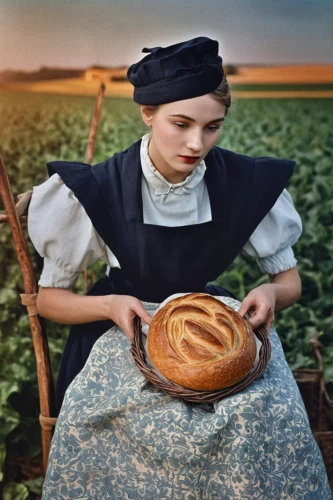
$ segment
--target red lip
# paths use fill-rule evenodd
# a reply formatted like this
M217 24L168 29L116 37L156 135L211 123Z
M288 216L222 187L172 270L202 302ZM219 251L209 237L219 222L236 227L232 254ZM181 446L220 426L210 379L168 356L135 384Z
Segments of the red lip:
M179 155L180 157L184 158L197 159L201 157L199 156L191 156L183 155Z
M199 159L201 157L195 157L179 155L180 158L186 163L193 163Z

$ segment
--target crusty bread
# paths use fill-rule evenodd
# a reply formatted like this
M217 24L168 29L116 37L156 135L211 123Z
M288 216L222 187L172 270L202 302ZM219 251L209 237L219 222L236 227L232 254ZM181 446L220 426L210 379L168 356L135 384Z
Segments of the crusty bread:
M250 371L254 363L256 355L256 344L253 331L249 322L232 309L210 295L198 293L192 293L172 300L163 306L155 315L150 325L148 335L148 353L154 365L160 373L170 380L182 386L196 390L217 390L231 386L244 378Z

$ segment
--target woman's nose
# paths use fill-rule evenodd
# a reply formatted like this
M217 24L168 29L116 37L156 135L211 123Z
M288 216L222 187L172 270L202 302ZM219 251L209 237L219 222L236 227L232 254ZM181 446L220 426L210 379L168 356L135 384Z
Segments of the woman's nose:
M203 143L202 132L197 132L191 131L187 141L187 148L196 152L200 152L203 148Z

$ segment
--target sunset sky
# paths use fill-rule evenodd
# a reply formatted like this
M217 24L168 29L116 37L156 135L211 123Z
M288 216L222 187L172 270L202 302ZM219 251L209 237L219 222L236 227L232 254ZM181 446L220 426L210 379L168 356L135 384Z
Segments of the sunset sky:
M333 0L56 0L0 0L0 71L7 69L33 70L43 66L83 68L96 64L111 66L128 65L144 56L140 50L144 47L164 46L198 36L208 36L220 41L220 52L225 63L252 64L333 63Z

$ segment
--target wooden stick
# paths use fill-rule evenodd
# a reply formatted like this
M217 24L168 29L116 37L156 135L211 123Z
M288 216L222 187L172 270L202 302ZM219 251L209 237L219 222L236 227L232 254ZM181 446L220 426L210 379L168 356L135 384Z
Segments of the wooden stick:
M103 101L105 90L106 88L104 83L101 83L99 91L97 96L96 103L91 124L90 132L88 142L85 161L89 164L93 161L95 146L98 126L100 115L101 106Z
M11 192L8 178L3 160L0 155L0 194L6 211L11 232L24 283L25 295L28 300L27 306L28 310L33 342L37 365L37 371L38 385L40 397L40 408L41 414L45 417L51 417L55 410L54 405L54 384L51 369L51 365L46 332L44 324L37 314L31 312L32 303L37 294L37 288L33 266L25 237L24 236ZM46 470L52 435L52 430L42 429L43 457L44 470Z

